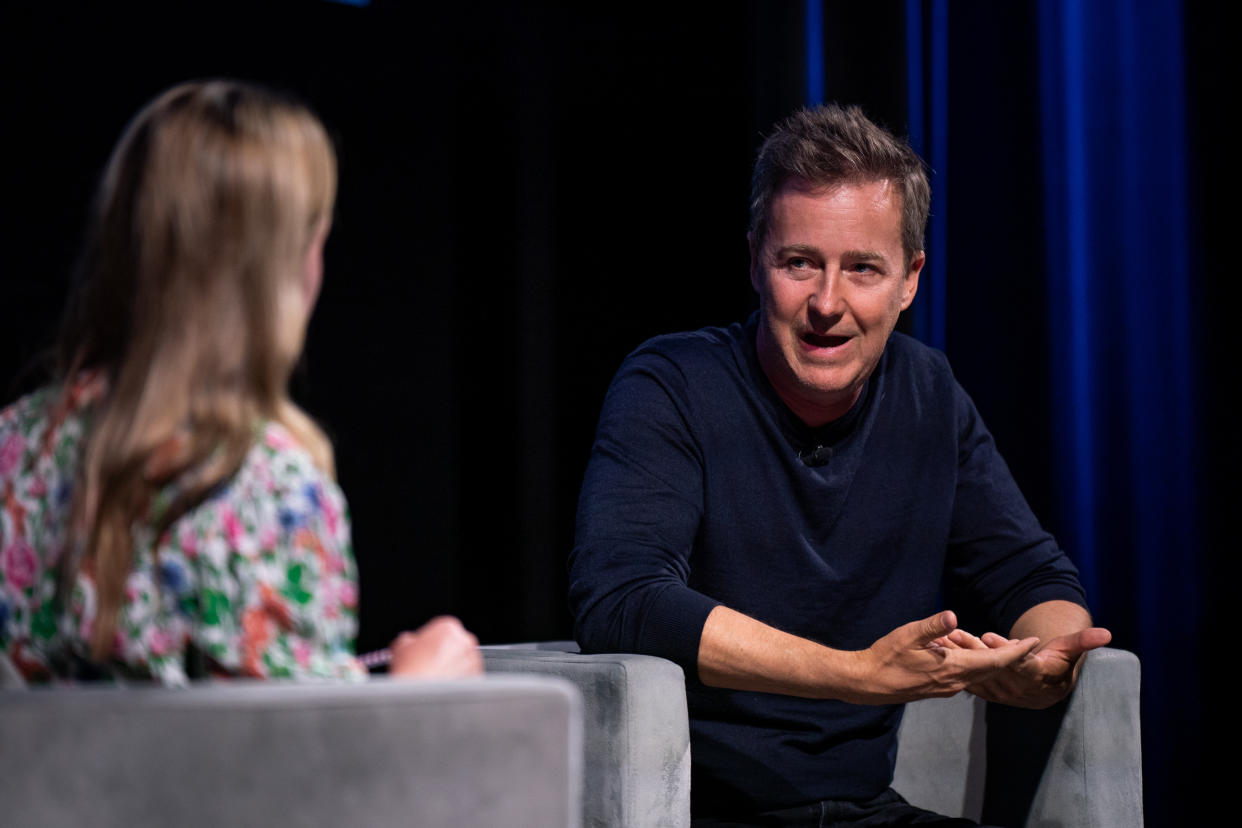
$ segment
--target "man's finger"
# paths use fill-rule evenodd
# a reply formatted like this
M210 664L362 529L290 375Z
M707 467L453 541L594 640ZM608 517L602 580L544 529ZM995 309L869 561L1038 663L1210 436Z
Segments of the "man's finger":
M981 639L962 629L956 629L946 637L961 648L968 649L988 649L986 645Z
M1085 652L1108 644L1111 640L1111 634L1107 629L1092 627L1052 639L1040 650L1044 652L1052 651L1059 653L1068 658L1075 658Z
M1105 646L1111 642L1112 635L1110 631L1104 628L1093 627L1082 630L1079 634L1081 647L1083 651L1094 649Z
M986 652L995 659L991 664L996 668L1007 667L1021 660L1033 650L1039 643L1039 639L1035 637L1030 637L1014 643L1006 643L1002 646L991 648L985 648ZM973 651L972 654L976 652L981 657L985 653L981 651Z
M956 616L952 611L946 610L921 621L914 622L907 626L914 628L917 642L924 646L934 643L936 639L947 635L956 629Z

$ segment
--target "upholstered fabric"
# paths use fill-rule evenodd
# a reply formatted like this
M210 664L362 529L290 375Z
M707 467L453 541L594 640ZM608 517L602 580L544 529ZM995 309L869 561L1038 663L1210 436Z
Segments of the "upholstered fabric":
M1115 648L1091 652L1080 676L1075 696L1071 699L1035 796L1028 826L1076 824L1093 828L1139 828L1143 825L1140 710L1140 665L1136 655Z
M930 699L907 704L898 736L898 753L893 785L911 803L945 815L979 818L982 809L986 776L986 740L985 703L970 694L961 693L948 699Z
M0 652L0 689L6 689L24 687L25 681L5 653Z
M43 688L0 692L0 821L6 828L161 825L210 828L232 825L295 826L527 826L537 828L580 825L581 699L571 684L547 677L509 677L425 682L380 680L358 685L327 683L237 682L175 690L156 688Z
M950 815L985 819L994 824L1047 828L1139 828L1143 819L1139 707L1139 662L1132 653L1106 647L1089 653L1072 698L1045 712L991 706L964 692L950 699L930 699L907 705L901 728L894 787L916 805ZM583 795L584 826L684 826L689 824L689 760L683 677L679 668L663 659L632 655L578 655L574 642L546 642L484 649L488 672L528 672L559 675L575 683L584 693L586 758Z
M572 681L583 694L585 763L583 790L583 824L592 828L608 826L640 826L644 828L682 828L689 825L689 788L690 754L684 678L680 667L664 659L639 655L584 655L533 648L549 646L577 650L572 641L526 645L532 649L483 648L488 673L513 672L552 674Z
M1139 700L1140 666L1136 655L1112 647L1089 652L1072 698L1044 712L989 705L965 693L949 699L926 700L907 705L901 728L894 787L914 804L952 816L965 816L1005 825L1048 826L1063 828L1139 828L1143 823Z

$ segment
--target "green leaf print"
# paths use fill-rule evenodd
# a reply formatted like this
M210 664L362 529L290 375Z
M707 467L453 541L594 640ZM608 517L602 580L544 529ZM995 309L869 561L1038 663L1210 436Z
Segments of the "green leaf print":
M38 610L31 617L31 629L32 637L36 640L50 640L55 636L57 629L55 614L53 608L53 602L45 602L39 606Z
M312 595L303 585L303 581L306 574L306 567L300 563L293 563L286 569L287 583L281 593L297 604L304 605L310 602Z
M203 608L202 619L204 624L210 626L219 625L222 618L230 614L228 597L219 591L207 589L202 593L202 604Z

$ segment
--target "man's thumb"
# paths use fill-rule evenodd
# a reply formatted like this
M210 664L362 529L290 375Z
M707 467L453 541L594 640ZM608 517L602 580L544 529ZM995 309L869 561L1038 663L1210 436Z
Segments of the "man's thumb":
M952 632L957 626L955 614L951 611L945 610L924 620L921 625L920 640L924 643L928 643L937 638Z

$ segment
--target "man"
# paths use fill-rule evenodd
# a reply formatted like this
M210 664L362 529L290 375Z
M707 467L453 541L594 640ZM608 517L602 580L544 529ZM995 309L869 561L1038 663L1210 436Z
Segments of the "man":
M1082 652L1108 642L1109 632L1091 626L1075 569L1030 512L967 395L957 386L943 355L893 331L899 313L913 302L924 257L922 242L930 195L924 165L907 145L868 121L859 110L828 106L797 113L781 124L760 150L752 182L750 279L760 298L760 309L746 324L651 339L627 358L608 392L581 496L569 588L577 635L585 650L651 653L673 659L686 669L692 743L692 810L697 823L798 825L866 818L898 822L916 812L890 790L902 702L968 690L992 701L1045 707L1069 693ZM971 635L958 627L953 611L937 611L942 582L952 595L969 595L1002 634Z

